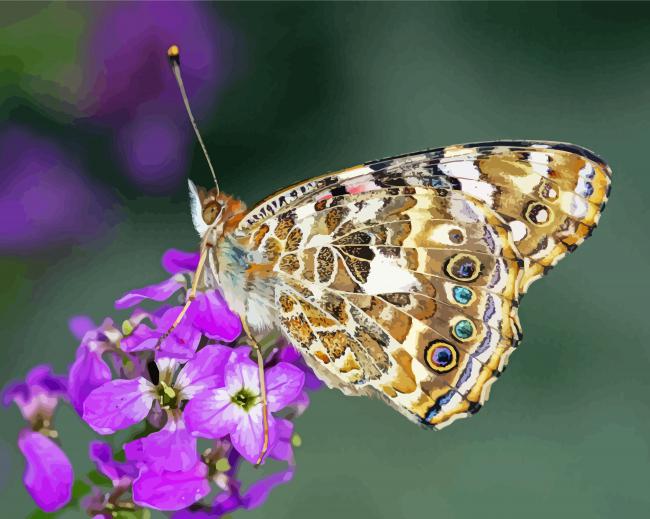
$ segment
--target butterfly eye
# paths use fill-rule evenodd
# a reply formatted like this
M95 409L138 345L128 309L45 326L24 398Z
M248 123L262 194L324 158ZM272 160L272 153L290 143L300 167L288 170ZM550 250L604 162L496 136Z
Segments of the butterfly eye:
M209 202L203 209L202 213L202 217L205 223L208 225L212 225L221 211L221 205L216 202Z

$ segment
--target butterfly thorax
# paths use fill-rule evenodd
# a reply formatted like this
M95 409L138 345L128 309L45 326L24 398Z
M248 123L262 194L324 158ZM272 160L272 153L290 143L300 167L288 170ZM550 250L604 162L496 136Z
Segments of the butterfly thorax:
M275 326L274 293L273 262L263 253L253 250L249 246L247 237L237 237L235 231L246 213L246 206L242 201L224 193L220 193L215 189L207 190L189 185L192 201L192 215L194 224L202 239L202 246L209 249L207 274L204 280L205 288L217 288L221 290L230 308L239 315L246 318L250 327L257 331L267 331Z

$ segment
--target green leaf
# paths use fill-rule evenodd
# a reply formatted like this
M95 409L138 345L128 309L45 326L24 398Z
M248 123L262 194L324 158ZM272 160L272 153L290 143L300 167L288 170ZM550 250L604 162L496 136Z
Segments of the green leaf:
M91 487L84 482L80 480L76 480L73 485L72 490L72 501L78 501L82 497L90 493Z
M100 486L106 486L111 484L110 480L105 476L96 470L92 470L87 474L87 478L93 483Z

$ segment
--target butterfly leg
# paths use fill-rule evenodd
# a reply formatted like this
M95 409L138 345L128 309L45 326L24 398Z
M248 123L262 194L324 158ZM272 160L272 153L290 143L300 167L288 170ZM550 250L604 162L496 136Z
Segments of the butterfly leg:
M190 306L195 299L199 281L201 277L210 248L211 247L207 246L202 248L202 250L197 268L195 272L190 293L181 311L173 323L170 327L159 340L156 347L159 347L163 340L165 340L176 328L180 323L187 312Z
M264 361L261 349L257 341L251 332L245 318L243 318L242 323L243 329L256 352L260 385L260 393L262 406L264 435L263 445L256 464L258 465L262 462L268 450L269 444L268 406L267 401L264 366Z

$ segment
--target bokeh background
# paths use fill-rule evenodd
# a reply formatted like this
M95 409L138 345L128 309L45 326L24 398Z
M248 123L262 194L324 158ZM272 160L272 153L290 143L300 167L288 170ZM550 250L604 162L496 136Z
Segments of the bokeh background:
M526 338L482 413L436 434L421 430L377 401L348 398L335 391L320 391L296 427L304 442L297 452L298 470L293 482L277 489L262 508L247 514L251 518L528 517L632 517L648 515L650 473L650 354L648 317L649 270L650 4L384 3L65 4L58 3L0 3L0 355L0 384L24 375L33 363L48 362L62 373L73 359L76 345L66 326L69 316L86 313L96 320L115 313L111 303L127 289L163 279L159 256L169 247L192 249L198 245L187 210L186 177L207 185L210 176L191 132L163 53L171 42L180 44L187 88L224 191L239 195L249 204L292 182L371 159L460 142L507 138L570 141L589 147L609 161L615 173L611 199L596 235L531 290L520 310ZM23 463L14 441L23 421L14 407L0 414L0 516L27 517L35 507L20 484ZM90 431L64 407L56 418L63 445L80 473L91 466L85 459Z

